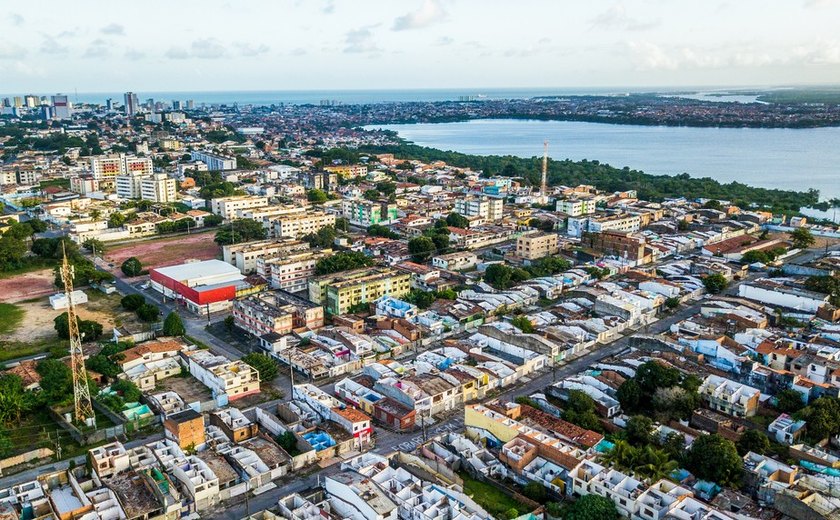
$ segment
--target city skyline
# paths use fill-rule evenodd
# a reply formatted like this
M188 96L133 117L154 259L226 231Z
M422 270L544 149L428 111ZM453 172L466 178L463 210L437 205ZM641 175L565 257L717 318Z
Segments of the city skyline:
M4 92L56 92L274 90L386 89L414 88L665 87L806 84L828 84L840 77L840 42L834 34L833 22L840 13L840 2L833 0L788 1L771 11L758 2L720 2L708 6L686 2L634 1L601 1L586 5L561 5L537 0L513 10L507 4L446 0L423 0L397 3L336 1L228 4L224 2L166 4L152 1L146 11L161 16L127 16L99 8L93 1L81 1L75 10L58 11L50 1L42 0L10 8L0 14L0 64Z

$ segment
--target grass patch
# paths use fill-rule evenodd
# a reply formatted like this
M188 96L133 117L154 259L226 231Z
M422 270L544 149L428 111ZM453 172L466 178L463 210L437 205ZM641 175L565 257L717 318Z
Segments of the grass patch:
M5 303L0 303L0 334L10 334L18 328L22 320L25 313L23 309L13 304Z
M0 363L19 358L47 352L58 354L61 350L65 355L69 348L68 341L57 338L33 342L0 341Z
M46 259L39 257L27 257L20 267L10 270L0 271L0 279L10 278L15 276L54 267L57 263L57 261L53 259Z
M513 499L497 488L490 484L476 480L465 472L459 472L459 476L462 478L464 486L464 492L489 513L495 517L501 519L510 518L507 511L516 510L518 516L526 513L530 511L529 507Z

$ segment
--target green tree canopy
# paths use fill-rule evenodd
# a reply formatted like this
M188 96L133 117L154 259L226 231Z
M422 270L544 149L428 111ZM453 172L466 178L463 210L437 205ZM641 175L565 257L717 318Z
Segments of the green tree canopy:
M741 481L743 462L739 455L735 444L717 434L697 436L686 454L686 466L698 478L715 482L723 486L730 485L736 485Z
M324 275L354 269L371 266L375 263L373 259L361 252L353 251L335 253L331 256L322 258L316 263L315 270L316 275Z
M805 249L811 246L815 243L815 238L809 229L800 227L789 233L794 248L801 249Z
M134 277L138 276L142 273L143 269L142 264L138 258L132 256L124 261L121 266L122 272L128 277Z
M326 193L322 190L318 189L313 189L306 192L307 200L312 203L321 204L327 201L328 197Z
M214 240L218 245L228 245L232 244L265 239L266 235L266 230L261 222L249 219L238 219L227 225L220 227L216 233Z
M703 283L708 293L713 294L718 294L722 292L728 286L728 282L724 275L717 273L707 275L707 276L703 278Z
M446 224L458 228L463 228L465 229L469 227L469 221L466 217L454 212L447 215L446 220Z
M182 336L186 334L186 331L182 320L179 314L175 311L168 314L164 321L162 331L165 336Z
M409 240L408 245L409 252L410 252L414 261L419 262L426 262L432 255L435 251L436 247L432 239L425 236L421 236Z
M756 429L748 429L735 444L739 455L744 456L749 452L753 452L759 454L764 454L768 452L771 446L770 441L765 433Z
M120 302L122 307L127 310L131 311L135 311L141 306L146 303L144 296L137 294L130 294L123 297Z
M618 520L620 516L614 502L607 498L593 494L587 494L578 499L563 510L562 515L563 520Z
M277 362L274 358L268 355L260 353L250 353L242 357L242 361L251 366L259 372L261 383L268 384L279 374L279 368Z

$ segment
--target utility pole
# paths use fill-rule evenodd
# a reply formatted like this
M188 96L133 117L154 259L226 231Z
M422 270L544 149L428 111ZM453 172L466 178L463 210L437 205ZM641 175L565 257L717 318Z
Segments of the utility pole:
M211 323L209 305L209 303L206 304L206 309L207 325L209 326Z

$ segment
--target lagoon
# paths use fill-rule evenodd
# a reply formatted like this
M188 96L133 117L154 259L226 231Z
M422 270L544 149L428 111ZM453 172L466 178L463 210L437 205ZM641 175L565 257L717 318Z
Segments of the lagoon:
M671 175L686 173L694 177L710 177L724 183L734 181L756 186L801 191L818 188L822 200L840 196L840 127L800 129L712 128L626 125L579 122L491 119L451 123L380 125L368 127L393 130L405 139L419 145L471 154L488 155L510 155L529 157L542 155L543 141L549 140L549 154L553 159L596 160L621 168L625 166L652 174Z

